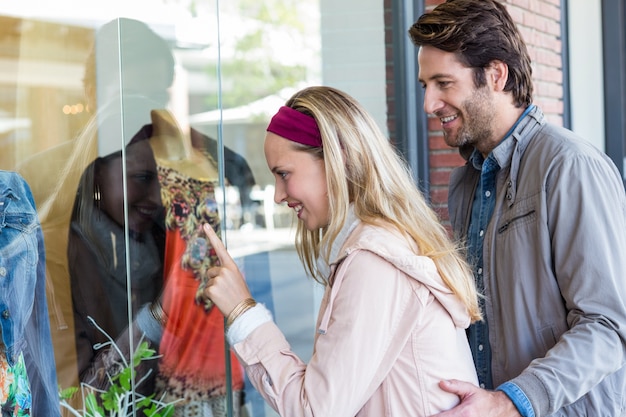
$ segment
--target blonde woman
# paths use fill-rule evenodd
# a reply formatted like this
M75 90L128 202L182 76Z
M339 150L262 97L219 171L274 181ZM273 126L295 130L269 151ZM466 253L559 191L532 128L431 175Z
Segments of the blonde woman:
M204 226L222 265L208 270L209 280L203 294L213 301L227 318L227 337L255 387L281 416L427 416L452 407L459 402L458 397L440 390L438 382L451 378L478 383L465 332L470 323L480 319L477 295L469 269L434 213L414 184L409 170L363 107L347 94L329 87L310 87L295 94L274 116L268 126L264 149L268 166L276 180L275 201L293 208L299 220L296 242L298 252L308 273L325 285L312 357L308 365L297 357L263 305L253 300L241 274L210 226Z

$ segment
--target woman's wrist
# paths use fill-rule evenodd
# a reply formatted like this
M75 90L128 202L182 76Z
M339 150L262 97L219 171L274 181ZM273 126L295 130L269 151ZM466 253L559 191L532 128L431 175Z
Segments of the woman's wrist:
M162 337L164 329L163 324L157 320L151 310L152 303L147 303L138 311L136 319L136 325L138 328L150 341L158 346Z
M255 306L248 309L238 317L238 319L227 329L226 334L227 340L230 346L234 346L248 337L252 332L265 323L272 321L272 313L262 304L258 302Z
M233 324L235 320L248 310L253 307L258 303L252 298L250 297L243 300L233 308L233 309L229 314L225 324L226 331Z
M149 307L149 310L153 318L163 327L165 327L168 318L162 307L160 300L157 299L152 302Z

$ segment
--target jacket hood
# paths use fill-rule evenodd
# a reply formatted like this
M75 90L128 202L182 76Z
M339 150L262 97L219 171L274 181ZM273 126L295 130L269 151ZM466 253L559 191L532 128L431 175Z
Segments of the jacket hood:
M459 298L446 285L438 272L435 264L431 258L417 254L417 246L411 247L405 238L398 233L378 226L359 224L350 234L336 257L331 261L331 266L335 266L351 253L360 250L370 251L393 265L409 277L416 280L428 288L433 295L448 312L457 327L466 328L470 325L471 321L468 311Z

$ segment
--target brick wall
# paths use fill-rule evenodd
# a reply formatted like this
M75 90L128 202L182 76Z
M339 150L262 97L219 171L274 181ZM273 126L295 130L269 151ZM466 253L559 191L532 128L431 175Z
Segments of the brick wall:
M541 106L548 119L558 124L562 124L563 102L563 80L561 56L561 21L560 0L503 0L509 12L518 25L527 44L533 64L534 95L535 103ZM444 222L448 222L447 200L448 190L448 181L451 170L464 162L455 149L451 149L444 143L439 121L435 119L428 119L429 171L430 196L432 204ZM443 0L425 0L426 9L430 10ZM388 15L393 0L385 0L386 15ZM387 63L393 62L393 56L387 55ZM395 138L392 127L390 124L391 137ZM389 25L390 18L386 16L385 23ZM387 48L388 54L393 54L393 50ZM393 83L392 77L388 75L389 83ZM389 26L386 27L389 39ZM393 92L393 86L387 90Z

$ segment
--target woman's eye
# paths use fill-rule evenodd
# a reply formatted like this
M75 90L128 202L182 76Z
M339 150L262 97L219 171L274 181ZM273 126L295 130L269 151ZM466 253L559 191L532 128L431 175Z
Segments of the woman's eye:
M134 175L133 178L134 178L138 181L147 183L155 179L156 177L157 176L153 173L149 172L144 172L146 173L139 173Z

